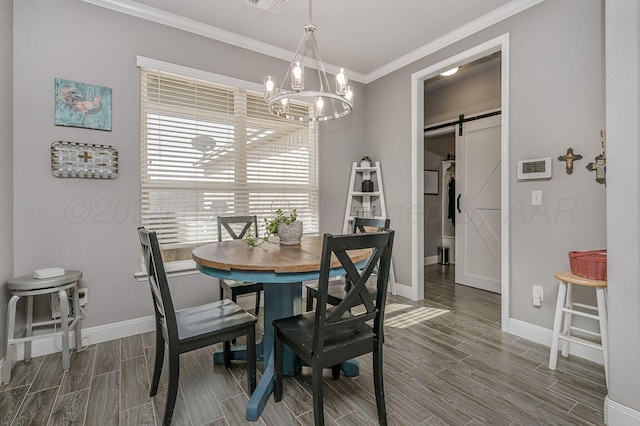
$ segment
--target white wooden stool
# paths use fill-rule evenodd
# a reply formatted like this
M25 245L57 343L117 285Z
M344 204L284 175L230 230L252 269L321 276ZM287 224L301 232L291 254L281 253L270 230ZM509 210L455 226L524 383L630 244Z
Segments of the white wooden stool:
M82 271L68 270L64 275L45 279L37 279L30 275L26 275L8 280L7 287L12 294L8 304L7 317L7 327L5 351L5 359L3 369L3 384L10 383L13 353L12 345L24 343L24 359L27 363L31 358L31 342L36 339L47 338L60 335L62 339L62 362L63 370L67 371L70 367L69 344L69 331L75 328L75 350L81 350L81 320L83 316L80 311L78 289L78 282L82 277ZM60 318L48 321L33 322L33 296L49 294L57 293L60 304ZM22 297L26 297L27 305L24 337L16 339L15 321L17 301ZM56 325L60 324L60 331L33 336L33 328L38 327ZM71 289L73 300L73 316L69 317L69 305L67 293L67 289Z
M559 345L560 340L563 340L561 349L563 357L567 357L569 353L569 343L575 343L602 351L605 371L605 379L608 386L608 350L607 295L607 281L593 280L579 276L567 271L554 272L554 276L559 282L559 287L555 315L552 341L549 362L549 369L556 370ZM597 300L597 307L573 302L573 285L577 285L595 288ZM600 333L582 329L572 326L572 315L588 318L599 322ZM582 333L600 338L600 344L571 335L572 331L578 331ZM596 314L575 310L576 307L585 310L595 311Z

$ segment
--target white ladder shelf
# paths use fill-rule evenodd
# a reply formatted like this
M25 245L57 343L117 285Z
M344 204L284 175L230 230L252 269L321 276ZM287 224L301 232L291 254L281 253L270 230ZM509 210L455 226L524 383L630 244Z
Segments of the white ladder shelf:
M376 162L369 167L360 167L357 162L353 162L345 212L343 227L343 233L352 233L354 217L382 218L387 219L387 214L381 173L380 162ZM389 276L391 294L397 295L396 286L395 275L392 261ZM362 191L362 182L370 179L373 183L373 191L369 192Z

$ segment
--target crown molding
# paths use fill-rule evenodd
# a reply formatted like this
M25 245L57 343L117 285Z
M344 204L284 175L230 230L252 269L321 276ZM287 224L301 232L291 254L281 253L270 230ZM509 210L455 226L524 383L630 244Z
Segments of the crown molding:
M189 32L232 45L289 62L296 53L287 50L209 25L130 0L82 0L84 2ZM389 63L366 75L349 70L349 79L367 84L399 69L488 27L504 20L544 1L545 0L513 0L505 5L470 22L443 36ZM335 65L324 63L327 72L335 74L339 67ZM314 67L314 63L304 63L308 66Z
M513 0L505 5L470 22L443 36L389 63L366 75L364 83L367 84L431 54L484 29L489 27L538 4L545 0Z
M289 62L296 53L231 32L165 11L129 0L81 0L84 2L168 26L232 45ZM364 74L349 71L349 79L363 83L365 79ZM340 67L328 63L324 63L326 71L333 74L337 73ZM306 66L315 68L315 63L305 61Z

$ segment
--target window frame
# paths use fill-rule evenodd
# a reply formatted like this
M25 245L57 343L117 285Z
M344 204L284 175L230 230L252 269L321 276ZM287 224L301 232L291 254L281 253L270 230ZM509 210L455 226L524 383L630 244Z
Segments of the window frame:
M188 79L196 79L218 85L231 86L234 90L261 93L263 89L262 85L255 83L226 76L157 60L144 57L137 56L136 64L140 68L145 68L184 77ZM316 200L312 214L315 218L319 228L320 214L319 192L320 193L318 176L319 170L319 129L316 123L315 126L306 130L314 133L316 148L313 154L314 158L315 170L309 169L315 173L316 181L309 184L316 187L315 192L310 193ZM168 276L175 276L199 273L196 268L195 262L189 259L165 262ZM141 261L141 270L133 275L139 282L147 279L145 268ZM182 108L176 105L175 112L186 116L192 115L193 110L189 108ZM144 172L141 168L139 174L142 190L142 184L145 180ZM146 149L146 142L141 139L141 157ZM144 109L143 101L141 97L140 112ZM141 127L147 119L141 116ZM146 129L141 128L141 135L146 135ZM256 94L248 92L247 97ZM211 112L213 117L217 113ZM141 203L141 214L143 207Z

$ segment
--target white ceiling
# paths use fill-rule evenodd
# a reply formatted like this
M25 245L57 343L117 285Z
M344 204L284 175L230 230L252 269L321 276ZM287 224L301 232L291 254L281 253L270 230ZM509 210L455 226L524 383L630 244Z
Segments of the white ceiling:
M317 25L316 37L322 58L330 70L338 66L348 68L352 79L367 83L453 42L541 2L540 0L317 0L313 4L313 23ZM87 2L166 24L291 61L309 16L309 2L305 0L292 0L276 15L249 5L242 0L82 0Z

